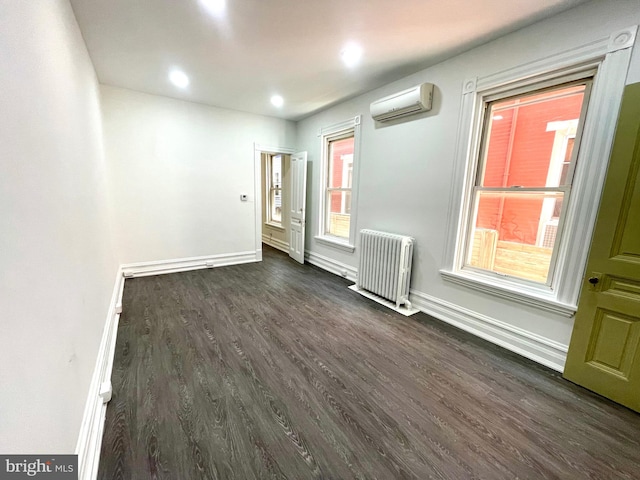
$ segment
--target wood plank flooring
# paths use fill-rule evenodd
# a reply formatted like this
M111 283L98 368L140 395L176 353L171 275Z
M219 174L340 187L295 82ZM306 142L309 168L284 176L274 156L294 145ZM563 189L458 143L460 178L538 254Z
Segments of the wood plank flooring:
M126 280L113 375L114 396L108 407L99 472L99 479L377 479L514 479L561 478L636 479L640 477L640 415L567 382L556 373L423 314L405 318L347 289L349 282L311 266L302 266L267 246L261 263Z

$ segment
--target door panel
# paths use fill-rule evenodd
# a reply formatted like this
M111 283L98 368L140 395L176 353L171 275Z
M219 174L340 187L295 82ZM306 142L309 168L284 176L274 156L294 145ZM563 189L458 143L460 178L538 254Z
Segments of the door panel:
M564 374L565 378L640 412L640 152L640 82L626 87L599 212L589 257Z
M606 371L628 379L631 371L632 362L637 350L638 336L640 323L635 318L605 309L597 309L594 324L587 355L586 360L594 366Z
M307 165L307 152L300 152L291 156L290 165L291 190L290 213L290 225L289 256L299 262L304 264L305 227L306 225L306 187Z

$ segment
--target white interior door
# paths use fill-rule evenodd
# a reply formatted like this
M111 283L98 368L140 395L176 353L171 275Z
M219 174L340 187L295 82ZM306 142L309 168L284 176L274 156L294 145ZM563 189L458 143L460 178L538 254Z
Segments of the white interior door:
M291 191L290 204L290 225L289 256L300 263L304 263L305 230L306 218L306 188L307 166L307 152L292 154L290 164Z

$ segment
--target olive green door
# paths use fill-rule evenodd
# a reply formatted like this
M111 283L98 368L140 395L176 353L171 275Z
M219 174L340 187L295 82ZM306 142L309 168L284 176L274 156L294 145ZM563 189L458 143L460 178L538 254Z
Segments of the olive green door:
M640 82L626 87L606 180L593 238L564 373L564 377L636 411L640 411Z

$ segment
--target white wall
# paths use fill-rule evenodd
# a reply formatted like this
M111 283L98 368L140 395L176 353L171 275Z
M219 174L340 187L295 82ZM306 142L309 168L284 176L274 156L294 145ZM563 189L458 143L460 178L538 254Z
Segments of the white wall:
M308 250L356 267L358 256L335 251L312 240L318 225L319 128L363 113L361 169L358 228L372 227L414 235L418 240L414 288L434 297L566 346L573 321L504 301L444 282L438 273L442 263L461 85L465 78L489 74L608 35L613 30L640 22L640 2L633 0L598 1L574 9L313 116L296 125L286 121L215 108L105 86L99 87L71 8L66 0L26 1L0 0L0 56L5 67L0 70L0 381L0 453L73 452L118 264L246 251L255 249L254 144L297 146L310 152ZM434 82L438 88L433 112L396 125L376 129L367 112L370 101L424 81ZM627 82L640 82L640 49L636 46ZM115 248L110 241L109 204L112 208ZM239 193L249 193L250 202L240 203ZM103 155L102 132L107 139ZM101 121L100 98L105 112Z
M251 251L255 251L255 241L254 142L265 145L293 145L295 141L295 124L278 119L233 111L101 85L106 152L115 215L118 253L122 263L142 262ZM249 194L249 202L240 202L240 193Z
M318 233L318 217L320 170L320 143L317 133L320 128L362 114L361 163L359 184L358 229L371 228L412 235L418 240L412 287L440 301L448 302L506 325L507 330L520 329L527 335L539 336L543 343L550 339L554 355L569 342L574 319L540 311L446 282L439 274L443 261L458 119L460 111L462 83L465 79L494 73L608 36L614 31L640 22L640 2L636 0L612 0L591 2L477 48L389 85L338 105L298 123L298 148L308 151L311 171L308 196L307 250L356 267L358 251L348 254L316 242L313 237ZM423 82L433 82L436 86L433 111L397 124L376 128L369 114L369 102ZM628 80L640 81L640 48L637 41Z
M0 453L73 453L77 439L90 381L95 364L117 269L110 241L104 166L101 142L101 123L98 86L92 65L70 6L65 0L30 1L0 0L0 56L3 66L0 70L0 439Z

